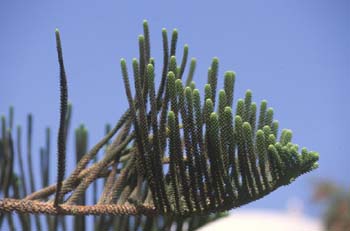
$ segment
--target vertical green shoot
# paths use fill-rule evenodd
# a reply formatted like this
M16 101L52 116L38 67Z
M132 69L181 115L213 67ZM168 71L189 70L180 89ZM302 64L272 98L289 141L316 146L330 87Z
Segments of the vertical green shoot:
M54 206L58 206L61 200L61 188L65 173L66 151L66 139L65 135L66 131L66 126L65 121L67 113L68 95L67 79L66 76L63 59L61 43L60 36L58 29L56 29L56 39L58 58L60 70L60 119L58 137L57 143L58 149L58 160L57 179L57 183L56 194L54 202Z

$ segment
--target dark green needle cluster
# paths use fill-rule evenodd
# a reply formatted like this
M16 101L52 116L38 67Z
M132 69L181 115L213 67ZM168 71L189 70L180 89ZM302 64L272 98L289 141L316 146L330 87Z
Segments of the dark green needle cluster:
M247 90L244 97L234 102L236 75L232 70L220 75L218 58L214 57L208 70L206 83L200 91L194 81L197 60L189 57L189 45L184 45L180 59L177 50L178 30L173 30L169 40L167 29L162 29L163 60L158 62L151 55L150 32L148 22L143 22L143 34L138 37L139 55L128 65L124 58L120 62L125 91L129 106L114 126L107 126L105 136L89 149L88 144L89 133L83 124L75 130L75 155L66 153L66 142L70 126L72 106L68 101L68 80L65 72L60 35L56 29L56 39L60 73L60 117L57 141L57 183L50 185L49 172L52 162L50 139L52 131L47 127L45 145L40 150L40 169L33 169L32 150L33 117L28 115L26 162L22 159L21 126L17 126L17 135L13 140L13 108L10 109L9 118L1 117L0 142L0 191L6 198L0 200L0 228L6 217L9 225L15 227L10 213L17 210L23 229L28 230L31 225L31 220L27 213L42 213L54 215L75 215L74 226L76 230L85 230L85 215L94 214L95 230L104 230L112 227L121 230L169 230L175 226L180 230L194 230L209 221L222 216L223 212L251 202L263 197L281 186L289 184L298 177L318 167L318 153L302 148L292 142L292 131L287 129L279 131L279 123L274 118L274 111L264 100L257 104L253 100L252 91ZM52 217L46 216L46 226L53 230L60 226L65 227L65 219L59 216ZM72 160L75 156L76 166L66 178L66 159ZM35 216L36 229L41 230L42 218ZM38 191L35 182L41 182L43 188ZM219 78L223 78L223 87L218 89ZM28 164L29 174L25 173L24 162ZM14 167L14 159L19 160L19 166ZM156 75L159 66L162 73ZM21 173L14 173L17 168ZM92 187L92 193L87 192Z
M231 209L261 198L280 186L288 184L300 175L317 168L318 154L304 148L300 151L298 146L292 143L292 132L288 130L282 130L281 135L278 134L278 121L274 119L274 112L272 108L268 108L265 100L260 103L260 109L252 100L252 92L248 90L244 98L237 101L235 113L233 109L234 88L236 75L231 71L227 71L224 75L224 88L217 91L217 86L219 75L219 58L214 58L208 72L208 80L205 86L203 100L199 91L192 80L196 63L192 58L187 81L182 80L188 56L188 46L185 45L181 62L176 59L176 41L179 33L174 29L171 41L170 60L169 55L167 40L163 40L165 52L162 78L157 95L155 93L155 83L154 60L150 57L149 44L149 33L139 36L140 54L139 60L133 59L133 72L136 97L132 96L126 61L122 58L121 63L122 72L136 136L137 150L136 157L151 190L154 205L162 213L188 214ZM169 165L166 172L163 162L164 157L169 159ZM163 38L167 38L165 30L163 30Z

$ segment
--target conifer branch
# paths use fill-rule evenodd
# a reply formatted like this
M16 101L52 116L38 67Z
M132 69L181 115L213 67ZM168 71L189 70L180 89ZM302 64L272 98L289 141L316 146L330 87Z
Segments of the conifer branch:
M231 71L225 72L223 89L218 90L219 66L218 58L214 58L208 70L208 80L202 97L193 80L196 63L196 58L191 60L185 84L181 79L185 73L188 56L188 46L184 45L184 51L180 66L177 65L176 51L178 36L178 30L173 31L169 47L166 29L162 29L163 47L163 65L160 83L156 91L155 61L151 56L150 33L148 23L143 21L143 35L139 35L139 58L132 60L134 97L132 93L126 60L122 59L120 63L125 90L129 106L114 127L91 149L87 149L87 129L81 125L76 131L76 168L64 181L65 167L65 148L72 107L67 101L67 82L63 62L61 43L58 30L55 32L60 70L61 104L60 124L58 138L58 175L56 184L48 186L48 176L42 177L44 188L29 195L24 200L0 199L0 211L12 212L85 215L89 214L108 215L147 215L147 219L137 217L133 223L135 231L141 227L158 227L154 215L165 215L163 228L169 227L176 221L179 228L183 227L188 216L192 216L188 225L194 228L199 215L207 215L235 208L263 197L281 186L288 184L301 175L318 167L318 153L303 148L299 152L299 147L291 142L293 137L291 130L285 129L278 135L279 123L274 118L273 108L267 108L267 102L263 100L259 108L253 100L252 91L247 90L244 99L237 99L235 112L233 108L234 90L236 75ZM6 117L2 117L2 135L0 141L0 157L10 164L13 150L11 132L7 133ZM112 224L129 229L130 222L128 216L119 216L114 219L104 216L96 220L97 227L107 227ZM50 143L49 130L46 131L46 147L41 149L43 172L48 172ZM86 189L94 183L94 206L86 206ZM1 171L1 179L16 179L15 175L9 175L13 170L9 167ZM96 182L97 178L105 178L105 183L101 195L97 194ZM6 196L12 186L16 192L16 185L7 180L0 190L7 190ZM76 227L83 227L85 222L83 217L76 217ZM10 112L10 131L13 125L13 113ZM47 198L56 192L54 203ZM31 138L31 121L28 128L28 138ZM69 192L70 196L61 204L62 200ZM17 142L20 147L20 128ZM58 226L56 221L51 227ZM27 222L22 218L23 225Z
M62 50L60 36L58 29L56 29L56 41L58 57L59 64L60 70L60 120L58 136L58 141L57 145L58 149L58 153L57 157L58 157L57 180L57 185L56 194L54 202L54 206L58 206L61 200L61 193L62 183L64 179L65 172L66 158L66 121L67 111L68 97L67 82L65 70L63 60Z

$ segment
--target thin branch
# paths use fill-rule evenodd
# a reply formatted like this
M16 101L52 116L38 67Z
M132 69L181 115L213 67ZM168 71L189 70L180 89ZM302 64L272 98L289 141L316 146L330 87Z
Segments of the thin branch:
M58 29L57 28L55 32L56 38L56 42L57 48L58 58L60 69L60 120L58 136L58 158L57 181L57 185L56 194L54 202L54 206L56 206L60 203L61 197L61 193L62 183L64 179L65 172L66 158L66 120L68 100L68 91L66 75L64 67L62 51L60 36Z

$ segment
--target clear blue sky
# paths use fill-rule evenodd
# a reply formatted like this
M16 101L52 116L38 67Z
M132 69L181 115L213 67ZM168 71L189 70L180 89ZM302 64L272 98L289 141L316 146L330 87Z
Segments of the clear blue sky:
M38 152L40 145L44 145L44 129L49 124L52 128L56 137L59 112L58 68L54 34L55 27L60 28L69 86L69 98L73 105L73 127L84 121L90 132L90 144L95 143L103 134L105 122L115 123L127 106L120 72L119 61L123 56L130 62L133 57L137 57L137 37L142 31L142 19L148 19L151 29L152 49L158 71L161 64L161 28L166 27L169 32L174 28L178 28L180 34L179 45L189 44L191 57L196 57L198 62L195 78L198 87L202 89L206 80L206 73L212 57L217 56L220 60L220 76L227 70L234 70L237 74L235 98L243 97L246 89L252 89L255 102L267 99L282 127L293 129L294 142L320 153L319 169L298 179L291 185L280 189L266 197L245 207L284 209L287 199L291 197L301 198L309 205L312 179L331 178L343 184L350 185L349 171L350 155L347 145L350 126L348 122L350 115L349 101L350 75L350 1L343 0L255 1L156 1L113 0L103 1L2 1L0 4L0 113L8 113L8 106L15 105L15 122L25 125L27 112L34 113L34 152ZM68 144L71 153L68 157L73 156L73 143L71 139ZM318 214L309 206L305 209L310 214ZM73 159L68 166L68 172L73 168ZM224 82L220 78L219 87ZM53 175L51 183L56 179Z

